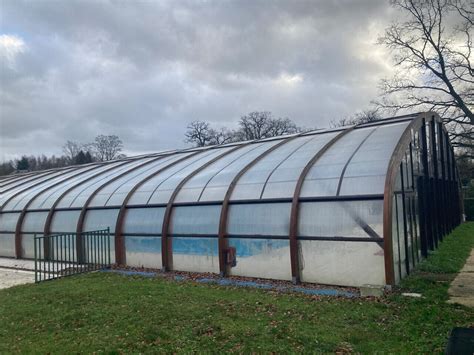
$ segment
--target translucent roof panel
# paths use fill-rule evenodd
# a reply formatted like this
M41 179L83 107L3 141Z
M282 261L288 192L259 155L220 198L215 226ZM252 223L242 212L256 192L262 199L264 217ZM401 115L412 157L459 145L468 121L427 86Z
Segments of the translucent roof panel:
M384 190L385 178L390 158L402 134L410 122L405 121L396 124L380 126L377 129L363 144L352 158L344 174L340 191L340 195L375 194L381 194Z
M39 172L37 173L22 177L13 178L3 182L0 185L0 193L8 189L8 190L12 190L18 187L18 185L25 184L26 187L26 183L28 183L40 178L42 175L44 178L45 174L46 176L52 172Z
M305 197L332 196L336 196L339 182L344 167L358 147L377 127L370 128L356 129L351 131L336 141L321 157L313 166L309 171L303 184L300 196Z
M108 182L115 177L123 173L132 169L145 161L152 159L153 158L145 158L127 162L125 165L120 165L104 174L102 174L79 186L68 192L62 199L59 203L57 207L59 208L66 207L82 207L91 194L97 189L104 184Z
M89 170L85 173L70 179L64 180L64 182L53 188L49 189L37 197L29 207L29 209L42 208L51 208L58 198L62 194L67 190L73 186L93 176L99 175L112 168L122 163L123 162L115 162L108 164L102 164L94 167L93 169Z
M295 153L281 163L272 173L269 177L263 191L262 198L291 198L293 196L297 182L304 168L315 155L332 139L341 132L337 131L331 131L329 132L312 136L310 141L298 148Z
M312 138L310 135L305 137L298 137L288 141L261 159L246 172L238 181L230 199L232 200L260 199L266 182L274 170L292 156L294 152L309 142Z
M235 147L227 147L225 148L217 149L210 152L210 154L201 160L193 164L187 166L181 170L177 172L161 183L151 196L149 202L150 203L167 203L179 183L189 175L193 173L202 166L207 163L225 153L233 149Z
M27 190L33 186L37 184L41 184L49 179L53 178L62 174L65 171L58 171L52 174L42 174L42 178L32 181L30 181L26 183L16 187L16 188L1 194L0 195L0 206L5 203L7 199L21 191L24 191L21 193L27 193Z
M190 154L188 153L184 154L177 154L170 156L166 156L162 157L158 160L139 168L133 170L133 171L101 189L91 202L90 206L104 206L121 205L129 191L141 180L177 160Z
M289 232L289 224L291 203L259 203L257 204L239 204L230 206L229 211L228 233L231 235L251 235L256 236L260 235L271 236L287 236Z
M232 146L220 149L212 149L203 151L199 154L191 157L167 169L141 186L133 195L129 204L143 203L148 204L158 204L167 203L173 192L181 181L194 171L218 156L232 149Z
M220 159L203 170L189 180L182 188L177 195L176 202L198 202L204 189L212 179L219 173L233 163L241 159L246 155L261 146L261 144L252 144L248 145L245 145Z
M217 173L208 183L203 192L199 201L222 201L228 189L230 184L236 175L248 164L272 147L282 141L280 140L274 140L272 141L268 141L258 145L258 147L244 154L240 159L236 160Z
M50 229L51 233L67 232L69 233L76 232L77 224L80 214L81 210L72 210L70 211L55 211L52 220Z
M119 209L105 209L101 210L87 210L84 223L83 231L91 231L104 229L109 228L111 233L114 233Z
M372 234L371 230L381 237L383 236L383 200L373 200L369 201L343 201L321 202L301 202L298 223L298 236L328 237L365 237L369 239L376 235L369 235L367 231Z
M66 180L77 174L82 174L82 172L86 171L91 168L89 167L85 168L79 168L72 170L65 171L57 175L52 178L47 180L36 186L24 191L9 201L5 207L5 210L19 210L23 209L32 198L37 194L47 189L55 184Z
M126 210L124 221L124 225L123 230L125 234L129 233L140 234L161 234L162 230L163 219L165 211L165 207L160 207L156 208L149 207L147 208L130 208Z
M171 220L172 221L171 232L174 235L199 234L209 234L214 235L218 233L219 220L221 209L221 205L210 205L206 206L179 206L173 208Z
M20 212L16 212L18 213L4 213L0 214L0 231L8 231L10 232L15 231L18 218L20 214Z
M43 233L44 231L44 226L48 213L49 212L29 212L27 213L26 213L24 218L22 228L22 232L32 232Z

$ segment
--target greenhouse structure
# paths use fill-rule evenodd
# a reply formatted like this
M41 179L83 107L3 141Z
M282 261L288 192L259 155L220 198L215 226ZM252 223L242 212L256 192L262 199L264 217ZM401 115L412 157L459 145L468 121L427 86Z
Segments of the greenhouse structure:
M395 285L461 221L462 211L459 181L452 147L440 117L431 112L389 118L352 126L307 132L259 140L171 151L43 171L9 175L0 178L0 257L34 258L33 236L88 231L109 228L113 262L122 265L182 271L210 273L348 286L377 285Z

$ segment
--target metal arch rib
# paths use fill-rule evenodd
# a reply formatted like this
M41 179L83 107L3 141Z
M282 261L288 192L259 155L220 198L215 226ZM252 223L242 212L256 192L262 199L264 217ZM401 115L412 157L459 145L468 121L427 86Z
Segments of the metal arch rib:
M219 259L219 267L221 276L226 276L228 272L225 260L225 250L227 247L227 226L229 206L231 196L239 179L251 168L258 162L269 154L277 149L281 146L302 135L301 134L297 135L282 139L283 140L265 151L250 162L242 169L239 172L233 179L228 188L222 203L219 225L218 237Z
M0 189L7 187L7 188L0 192L4 193L24 184L25 183L34 181L40 178L59 171L71 169L71 165L63 168L50 169L39 171L35 171L25 174L20 175L22 176L16 176L10 179L3 184L1 184ZM8 187L10 185L15 183L19 184L12 186ZM23 182L20 180L26 180Z
M153 178L161 173L174 166L184 161L201 153L203 151L196 151L177 160L171 163L149 175L144 178L135 185L127 194L120 208L117 219L115 229L115 244L116 264L125 264L126 262L125 244L123 238L123 228L125 217L126 207L128 203L133 195L140 187Z
M78 183L72 185L61 194L56 200L51 207L49 211L45 222L44 231L44 235L49 235L51 231L52 218L58 205L67 194L74 189L97 177L110 171L120 167L128 163L128 160L117 165L110 167L87 178L78 182Z
M96 162L87 164L67 166L67 167L51 169L40 171L32 172L31 174L21 176L27 178L31 178L26 181L2 191L4 193L13 189L26 183L31 182L51 174L62 171L67 171L75 169L83 168L91 166L100 166L106 164L108 164L113 161L107 161L103 162ZM120 160L133 160L133 158L125 158ZM11 183L23 179L19 178ZM2 187L7 185L5 183Z
M125 244L123 238L123 227L125 216L126 208L129 201L135 192L144 184L156 176L181 162L198 155L203 152L206 152L220 147L218 146L208 146L206 149L200 149L192 148L180 151L181 152L174 151L167 155L172 155L182 153L192 153L169 164L144 178L144 179L140 181L129 191L122 204L119 211L116 223L115 234L115 245L116 263L121 264L126 264L126 259ZM155 189L152 194L157 190Z
M76 165L64 168L51 170L46 173L47 174L42 174L36 178L36 177L25 182L12 187L12 189L27 183L58 172L68 172L73 170L87 167L91 166L93 167L97 167L105 165L122 160L127 162L137 160L133 158L126 158L118 160L102 162L89 164L80 165ZM46 182L60 175L56 175L54 176L38 182L30 186L23 190L16 192L14 195L10 196L0 208L0 213L8 203L14 198L20 194L45 182ZM6 191L2 191L3 194Z
M412 139L411 135L412 131L417 131L423 126L423 118L430 122L433 118L437 121L442 121L437 114L432 112L419 113L405 129L400 138L390 158L387 170L384 188L383 226L385 276L386 284L391 285L395 285L395 276L393 262L392 224L392 208L393 210L392 197L398 168L403 158L403 156Z
M297 241L298 227L299 203L300 196L304 181L310 170L314 165L326 152L333 145L341 138L350 132L354 130L354 126L342 131L323 146L312 158L306 165L298 178L292 200L290 216L289 241L290 247L290 255L292 279L293 283L300 283L300 278L299 254Z
M90 203L100 190L124 176L125 176L135 169L138 169L142 167L152 163L163 158L163 155L160 155L150 160L132 167L121 173L109 180L105 182L98 187L91 193L82 207L77 223L76 232L78 236L83 232L83 228L85 219L85 215ZM148 157L144 157L145 160Z
M162 232L162 264L164 271L168 271L172 269L173 258L172 251L172 244L169 238L169 227L171 219L171 214L173 206L174 201L182 187L193 177L208 167L216 162L220 159L252 143L248 143L239 145L227 151L212 159L195 170L184 178L177 186L174 190L167 204L164 215L163 219Z
M336 195L339 196L346 170L347 170L348 166L354 157L360 149L368 139L378 128L379 127L376 127L364 138L352 153L351 155L344 166L339 179Z
M27 211L29 206L34 202L36 198L43 194L46 191L57 186L65 181L69 180L88 172L98 167L94 165L92 168L86 169L79 172L68 177L64 180L59 181L53 184L46 187L34 195L25 205L21 211L17 221L15 232L15 252L16 258L22 258L22 245L21 234L23 222Z
M40 178L52 173L52 171L43 171L39 172L36 172L36 174L32 173L21 177L18 177L10 179L5 183L0 186L0 189L6 188L0 192L4 193L9 191L13 189L18 186L21 186L23 183L30 182L34 181ZM18 183L15 185L12 184ZM23 182L20 180L24 180Z
M51 176L45 179L35 183L33 185L29 186L26 188L16 192L6 199L5 201L0 208L0 212L2 212L9 202L21 194L28 191L29 190L49 181L59 176L60 176L60 174L56 174L58 175ZM74 169L75 168L70 168L66 170L65 171L66 172L73 171ZM54 173L49 174L50 173L46 174L50 175ZM63 171L64 173L64 170L59 170Z
M279 167L282 165L301 148L309 143L317 137L317 135L309 135L306 137L312 137L305 142L301 144L297 147L289 154L277 164L276 165L271 171L266 178L261 191L260 195L260 199L262 199L266 188L268 183L270 179Z

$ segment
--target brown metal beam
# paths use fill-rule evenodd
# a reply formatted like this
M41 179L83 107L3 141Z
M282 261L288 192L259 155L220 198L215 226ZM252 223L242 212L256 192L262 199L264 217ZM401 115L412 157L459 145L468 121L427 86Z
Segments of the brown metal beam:
M60 173L55 175L47 178L43 180L37 182L32 185L25 188L12 194L11 196L7 198L0 208L0 212L4 209L9 202L19 195L46 182L60 176ZM72 167L65 171L66 172L75 170ZM48 176L54 173L49 173L46 175L41 176L43 177ZM23 185L27 182L20 184ZM64 171L65 170L60 170L60 171ZM58 172L58 171L54 171L54 172Z
M298 231L298 226L299 204L300 196L304 181L310 170L315 164L331 146L342 137L352 131L355 127L352 127L342 131L334 137L321 148L318 151L304 167L297 181L293 195L290 214L289 241L292 279L293 283L300 283L300 272L297 237Z
M230 198L240 178L251 168L262 159L272 152L279 148L281 146L300 136L301 135L297 135L282 139L280 143L277 143L271 147L250 162L234 177L227 190L223 200L222 205L219 223L218 241L219 251L219 267L221 276L226 276L228 273L228 266L225 261L225 251L227 248L227 227Z
M167 204L163 219L161 243L162 241L162 261L163 271L167 271L172 270L173 266L173 262L172 243L169 237L169 233L171 218L171 214L174 202L179 192L184 185L192 178L202 171L222 158L232 153L237 150L242 148L246 146L251 143L239 145L227 151L212 159L198 168L188 175L182 180L180 182L174 190Z
M76 231L78 238L83 231L83 230L87 209L89 205L98 192L108 185L125 176L135 169L139 169L142 167L161 159L167 155L160 155L156 157L138 165L132 167L110 179L105 182L98 187L91 193L82 207L77 223ZM144 157L145 160L147 157Z
M274 167L268 175L264 182L263 187L261 191L260 196L259 198L262 199L269 180L280 166L285 162L297 151L302 147L304 146L317 137L315 136L311 137L310 135L311 138L297 147L289 154Z
M412 131L418 131L424 126L423 123L424 119L431 120L427 113L420 113L406 128L399 140L390 159L385 180L384 195L383 226L384 236L384 253L385 273L386 285L395 285L394 261L393 256L392 225L393 202L392 200L394 188L400 164L409 145L412 139ZM436 115L436 119L439 120L439 116Z
M25 175L19 176L14 176L8 179L3 180L0 185L0 190L1 190L6 187L14 184L24 179L28 179L28 181L31 181L36 175L41 176L39 175L44 175L51 171L37 171L34 173L30 173ZM3 190L2 193L4 192Z
M367 140L378 128L379 127L376 127L365 137L355 149L345 164L341 173L338 184L337 189L336 195L339 196L342 185L343 180L348 166L356 154Z
M126 257L125 244L123 236L123 230L127 204L135 192L144 184L156 176L170 168L184 161L201 153L203 151L197 151L190 154L169 164L162 168L147 176L137 183L127 194L120 208L117 219L115 230L115 247L116 263L120 265L126 264Z
M91 168L87 169L74 169L77 170L82 170L77 173L70 176L65 177L65 179L52 184L45 187L45 188L38 192L32 197L29 200L22 209L17 221L15 232L15 252L16 258L22 258L22 236L21 232L24 219L29 206L34 202L36 198L43 194L44 192L61 184L68 180L81 175L90 171L96 168L96 165Z
M67 194L74 189L95 178L110 171L120 167L128 163L128 160L120 164L110 167L91 176L72 185L67 189L58 197L49 210L45 223L44 230L44 235L49 235L51 232L51 227L52 219L54 215L56 208L58 205ZM104 165L100 165L101 168Z

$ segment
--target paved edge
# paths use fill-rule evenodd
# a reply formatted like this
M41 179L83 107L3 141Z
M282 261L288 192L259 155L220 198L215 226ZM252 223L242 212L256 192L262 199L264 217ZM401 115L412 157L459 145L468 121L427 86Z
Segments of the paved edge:
M448 293L449 297L448 303L455 303L474 308L474 247L471 251L470 256L468 257L464 266L452 282L449 288Z

